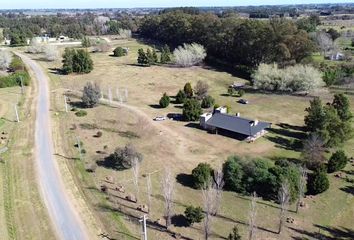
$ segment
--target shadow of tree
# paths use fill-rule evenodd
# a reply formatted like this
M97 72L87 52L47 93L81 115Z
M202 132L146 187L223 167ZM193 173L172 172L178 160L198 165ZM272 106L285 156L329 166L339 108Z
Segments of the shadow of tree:
M184 215L180 214L172 216L171 221L172 224L176 227L188 227L189 225L187 220Z
M194 189L193 183L193 179L192 175L183 173L179 173L176 177L177 182L184 186L189 187Z
M125 169L122 165L118 164L117 163L111 155L108 156L100 160L97 160L96 162L98 166L104 167L109 169L120 170L125 170Z
M302 142L299 140L294 139L296 140L286 138L279 136L265 136L266 139L274 143L275 143L277 148L281 148L283 149L296 151L300 152L302 149Z
M293 237L293 239L297 240L301 240L305 237L310 237L316 239L337 240L349 240L354 239L354 230L342 227L330 227L318 225L313 225L318 228L318 232L311 232L306 230L289 227L291 230L304 236L300 237Z
M341 190L349 194L350 194L354 195L354 185L350 186L341 187L340 190Z

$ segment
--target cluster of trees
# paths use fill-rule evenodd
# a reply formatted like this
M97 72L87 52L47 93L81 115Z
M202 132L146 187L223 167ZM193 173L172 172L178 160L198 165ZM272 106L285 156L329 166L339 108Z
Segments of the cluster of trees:
M208 92L209 90L209 85L205 82L199 80L193 90L191 83L186 83L183 89L178 92L176 96L176 103L183 104L183 116L186 121L195 121L199 119L199 116L203 113L202 108L209 108L213 106L215 102L214 98L210 96Z
M33 16L29 18L24 15L18 15L14 16L10 14L0 16L0 27L4 29L4 36L9 39L11 39L11 44L16 45L27 45L27 39L31 39L35 36L41 35L44 30L50 37L58 37L62 35L77 39L81 39L87 35L117 34L122 37L127 38L131 37L131 30L137 31L137 19L125 17L116 16L116 19L112 19L102 16L95 16L92 12L79 15L71 16L59 14L54 16Z
M59 57L59 51L57 47L58 46L46 44L42 43L39 39L35 38L33 38L30 43L30 45L31 46L27 47L27 52L33 54L38 54L42 53L44 54L44 58L49 61L54 61L58 59Z
M330 86L338 84L347 84L352 83L352 82L354 75L354 64L352 63L343 63L332 65L334 64L330 65L323 63L318 67L324 72L323 78L324 82L325 82L326 86Z
M76 73L90 73L93 69L93 62L90 55L87 50L79 49L78 50L74 49L66 48L64 53L63 56L63 65L62 70L65 74Z
M260 64L258 68L252 76L253 86L257 89L273 91L284 91L288 92L305 91L310 91L315 89L321 85L322 81L322 74L315 68L311 66L305 65L299 65L291 66L283 68L279 68L277 64Z
M353 131L351 125L352 114L350 110L350 103L348 97L341 93L335 94L332 103L329 103L324 106L320 98L316 96L310 103L310 107L306 108L307 116L305 116L305 123L307 130L310 134L314 134L320 137L326 147L335 147L343 143L352 137L352 133Z
M245 66L249 69L257 66L261 63L272 63L274 62L282 64L299 62L305 57L312 53L314 49L314 44L307 32L299 28L297 24L292 21L281 19L273 19L265 21L242 19L234 15L218 16L210 13L192 14L177 10L154 16L148 16L143 19L139 29L142 36L163 42L168 44L172 47L176 47L185 43L197 43L205 46L208 54L208 60L230 65L231 66Z
M159 59L155 48L152 49L152 50L148 48L146 52L142 49L139 49L138 52L138 58L137 60L138 64L146 66L154 65L158 63L165 64L171 62L171 55L170 48L166 45L161 49L160 62Z

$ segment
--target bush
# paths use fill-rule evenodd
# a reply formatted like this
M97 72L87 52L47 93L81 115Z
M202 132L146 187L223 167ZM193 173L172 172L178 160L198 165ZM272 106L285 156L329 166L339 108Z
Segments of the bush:
M101 96L101 93L100 88L97 83L93 85L91 82L88 82L84 87L83 92L82 101L85 106L89 108L91 108L95 106L98 103Z
M309 178L307 186L309 193L314 195L319 194L325 191L329 188L329 181L326 173L324 170L320 169L321 170L316 170L313 174L309 176Z
M43 51L45 56L45 59L49 61L54 61L58 59L59 57L59 52L57 47L53 45L47 45L43 47Z
M160 107L164 108L168 107L168 106L170 103L170 97L165 93L164 93L159 102Z
M201 105L200 104L198 100L194 99L188 99L184 102L183 109L183 116L186 121L197 121L202 113Z
M84 110L80 110L76 112L75 115L79 117L83 117L87 115L87 112Z
M212 179L213 170L209 164L205 163L199 163L197 167L192 170L192 172L193 184L195 188L200 189L205 187L209 184Z
M12 61L13 61L13 57L11 53L9 51L5 50L1 50L0 53L0 69L5 70L9 68Z
M191 44L185 44L182 46L180 46L176 49L175 49L173 53L176 65L183 67L190 67L198 64L202 62L205 58L207 56L205 48L201 45L199 44L193 43Z
M184 91L180 90L179 91L176 96L176 102L177 104L181 104L185 102L184 101L187 99L187 96Z
M197 99L201 100L202 99L208 95L209 86L208 84L204 82L199 80L196 85L194 89L194 93L195 93Z
M322 81L322 76L320 72L312 66L298 65L292 66L282 69L278 68L278 65L275 64L271 65L264 64L260 64L258 68L252 76L253 84L254 88L259 89L273 91L283 91L287 92L306 91L310 91L315 89L321 85Z
M245 91L241 89L241 90L238 91L238 95L239 97L243 97L245 93Z
M97 139L98 138L102 137L103 133L100 131L99 130L96 134Z
M123 168L127 169L131 168L134 160L137 159L140 163L143 159L143 155L137 151L133 145L129 144L122 148L117 148L114 152L114 153L109 156L109 159L113 161L112 162L114 168L119 169Z
M121 57L126 55L126 51L121 47L117 47L113 52L115 54L112 54L116 57Z
M225 188L236 192L244 192L244 189L241 183L244 173L241 163L240 164L241 160L238 156L232 156L227 159L223 166L223 171L225 184Z
M234 96L236 91L235 90L233 87L229 87L227 91L229 95L230 96Z
M82 47L87 48L91 47L92 43L91 45L91 41L89 37L83 37L81 41L81 43Z
M331 173L338 171L344 168L346 165L348 161L348 158L343 150L339 150L332 154L332 155L330 159L329 158L328 167L328 172Z
M191 85L192 84L188 82L188 83L185 84L184 89L184 93L186 94L187 98L189 98L193 97L193 90Z
M231 233L229 235L227 239L228 240L241 240L241 234L240 236L239 231L237 227L238 226L234 226L234 228L233 228Z
M195 223L199 223L203 220L204 216L203 209L200 207L196 207L189 205L191 206L186 207L185 212L184 210L185 217L189 226L193 225Z
M143 65L149 65L149 60L146 53L145 53L143 49L139 49L138 52L138 56L137 60L138 64Z
M17 72L18 71L25 71L26 69L25 65L22 60L22 59L17 56L14 56L12 59L11 63L9 68L13 71Z
M19 71L8 76L0 77L0 88L10 87L17 86L21 86L21 78L23 83L26 86L28 86L30 81L30 77L28 73L26 72Z
M207 97L203 98L201 105L202 108L209 108L214 105L215 101L215 99L214 98L210 96L205 96Z

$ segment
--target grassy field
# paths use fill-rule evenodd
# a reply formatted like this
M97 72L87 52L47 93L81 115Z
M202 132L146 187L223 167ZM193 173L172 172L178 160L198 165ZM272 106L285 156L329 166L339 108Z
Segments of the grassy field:
M57 143L61 147L58 156L69 165L76 182L82 185L81 190L95 215L98 225L112 237L119 239L139 239L140 228L136 220L143 214L136 210L137 205L123 200L124 196L113 191L107 196L99 191L106 177L113 177L115 183L123 184L129 194L134 192L131 170L119 171L114 170L102 160L117 148L132 142L144 156L140 171L139 190L139 204L147 203L146 188L146 174L152 173L153 199L152 211L149 217L152 222L163 217L163 200L161 194L161 174L165 167L172 168L177 177L174 212L182 215L186 204L201 205L201 192L189 187L184 180L199 162L208 162L215 166L220 165L231 154L246 156L263 156L271 158L298 158L301 152L293 150L294 141L302 139L303 133L295 128L303 125L304 111L311 97L305 97L247 92L244 98L250 101L250 105L241 105L236 102L238 98L225 95L227 86L235 82L245 81L227 73L204 67L196 67L184 69L164 66L141 67L136 65L137 48L148 48L142 43L131 41L113 41L114 46L130 47L130 56L119 58L110 57L108 53L92 53L95 68L92 73L85 75L60 75L52 69L60 68L60 61L52 63L40 62L47 69L52 80L52 110L56 113L53 117L58 134ZM230 105L233 113L240 112L241 116L272 122L273 128L266 137L262 138L251 144L222 136L209 134L197 128L196 124L176 121L152 122L155 116L181 112L181 105L171 104L167 109L160 109L156 106L164 91L173 97L188 81L195 85L198 80L202 80L210 84L210 93L220 105ZM352 217L354 213L354 203L350 185L343 180L330 176L332 188L322 195L306 199L307 208L301 209L300 214L289 213L295 220L295 224L289 224L281 237L275 233L277 226L278 206L271 202L258 200L258 224L257 239L289 239L296 236L313 237L318 233L329 235L336 230L349 234L349 229L353 229ZM108 95L109 87L114 94L125 89L129 91L127 104L116 107L103 105L87 110L88 115L79 119L74 112L64 113L63 94L67 89L80 91L87 81L98 82L104 94ZM213 239L226 237L234 225L238 226L242 235L246 236L249 198L230 192L224 192L222 207L219 215L213 220ZM190 228L181 226L177 216L171 231L180 233L187 239L202 239L201 223ZM169 234L152 224L149 228L150 239L170 239ZM331 101L332 95L328 90L323 89L313 94L322 96L324 102ZM85 152L82 160L78 160L77 137L82 141ZM344 146L349 156L354 156L353 139ZM94 174L84 170L94 162L100 163ZM71 103L76 106L80 99L70 95ZM347 175L351 178L352 165L347 167ZM103 131L103 136L99 138L95 137L98 130ZM350 94L350 99L354 112L354 97Z
M1 234L0 239L54 239L52 230L47 217L45 208L42 204L39 192L37 187L36 174L34 167L35 161L33 153L33 147L34 137L33 132L34 118L34 104L33 99L35 92L35 86L27 88L25 97L21 95L19 87L8 88L0 89L0 136L5 139L0 140L0 149L8 147L8 151L0 155L0 223ZM14 103L18 102L21 122L16 124L15 120Z

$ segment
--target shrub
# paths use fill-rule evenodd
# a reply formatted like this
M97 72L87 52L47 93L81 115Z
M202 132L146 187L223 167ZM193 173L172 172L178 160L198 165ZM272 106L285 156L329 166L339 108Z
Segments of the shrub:
M202 108L209 108L214 105L215 101L215 99L214 98L210 96L205 96L207 97L203 98L201 105Z
M99 130L96 134L97 139L98 138L102 137L103 133L100 131Z
M348 158L343 150L339 150L332 154L332 155L330 159L329 158L328 167L328 172L331 173L338 171L344 168L346 165L348 161Z
M206 187L210 182L212 178L213 170L209 164L205 163L199 163L197 167L192 170L193 184L195 188L200 189Z
M320 169L321 170L316 170L314 173L309 176L307 187L310 194L315 194L313 195L319 194L325 191L329 188L329 181L326 173L324 170Z
M189 98L193 97L193 90L191 85L192 84L188 82L188 83L185 84L184 89L184 93L186 94L187 98Z
M101 96L101 93L100 88L98 84L94 84L94 85L90 82L88 82L84 87L83 92L82 101L85 106L89 108L91 108L95 106L98 103Z
M200 104L198 100L194 99L188 99L184 102L183 109L183 116L186 121L197 121L202 113L201 105Z
M234 88L233 87L229 87L227 91L229 95L230 96L234 96L235 92L236 92Z
M228 240L241 240L241 234L240 236L239 231L237 227L238 226L234 226L234 228L233 228L231 233L229 235L227 239Z
M205 48L201 45L199 44L193 43L191 44L185 44L182 46L180 46L176 49L175 49L173 53L176 65L183 67L190 67L198 64L202 62L205 58L207 56Z
M245 93L245 91L241 89L241 90L238 91L238 95L239 97L243 97Z
M0 77L0 88L11 87L16 86L20 86L21 84L21 78L23 83L26 86L28 86L30 81L30 77L28 73L26 72L19 71L8 76Z
M113 51L113 55L116 57L121 57L126 55L126 51L121 47L119 47L115 48L115 50Z
M11 70L16 72L19 71L25 71L26 67L25 69L25 65L22 60L22 59L17 56L14 56L12 59L10 66L10 68Z
M179 91L176 96L176 102L177 104L181 104L184 103L185 99L186 101L187 96L184 91L180 90Z
M169 63L171 60L170 54L171 55L170 49L166 44L161 50L160 62L163 64Z
M80 110L76 112L75 115L79 117L83 117L87 115L87 112L84 110Z
M168 107L168 106L170 103L170 97L165 93L164 93L159 102L160 107L164 108Z
M110 44L104 41L103 41L99 43L95 46L93 51L96 52L109 52L111 48Z
M320 72L312 66L300 65L291 66L283 69L278 68L278 65L274 64L270 65L264 64L260 64L258 68L252 76L253 84L254 88L259 89L273 91L284 91L288 92L305 91L310 91L315 89L321 85L322 81L322 76Z
M81 41L81 43L82 47L87 48L91 47L92 43L91 45L91 41L89 37L83 37Z
M244 192L244 189L241 183L244 173L241 163L240 164L241 160L238 156L232 156L227 159L223 166L223 171L225 184L225 188L236 192Z
M193 225L195 223L199 223L203 220L204 216L203 210L200 206L196 207L189 205L191 206L186 207L185 212L184 210L185 217L189 226Z
M117 148L114 152L114 153L109 156L109 159L111 159L113 164L113 167L117 169L123 168L127 169L131 168L133 163L134 159L138 159L140 163L143 159L143 155L137 151L133 145L129 144L122 148Z

